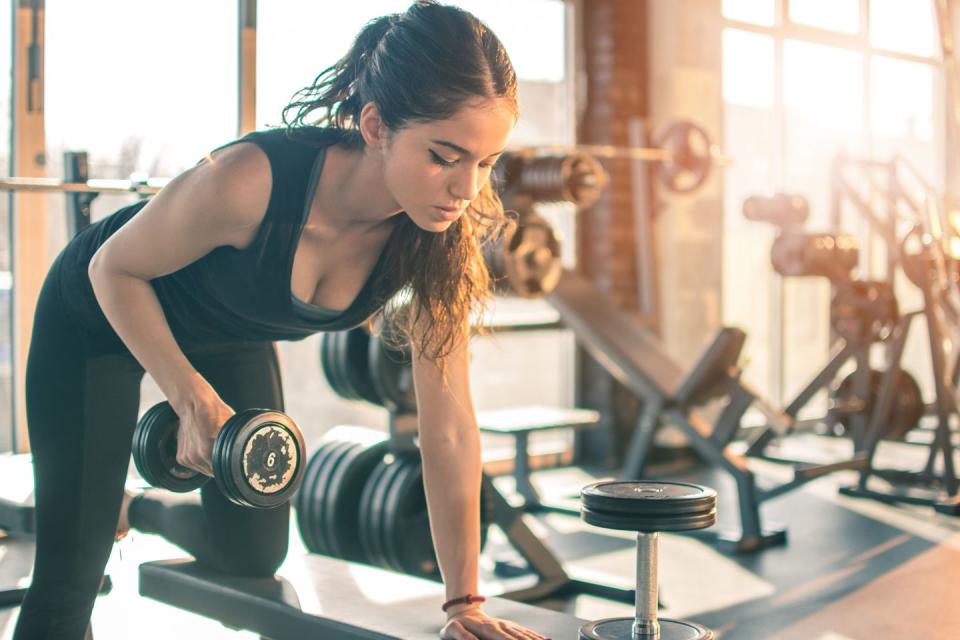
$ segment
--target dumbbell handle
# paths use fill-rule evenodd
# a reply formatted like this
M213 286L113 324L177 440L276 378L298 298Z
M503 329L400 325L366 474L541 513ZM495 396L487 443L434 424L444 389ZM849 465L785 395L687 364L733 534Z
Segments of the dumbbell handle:
M637 532L637 555L636 592L635 598L636 608L635 618L632 628L632 635L634 640L660 640L660 625L658 621L658 549L659 533L655 532L651 533Z

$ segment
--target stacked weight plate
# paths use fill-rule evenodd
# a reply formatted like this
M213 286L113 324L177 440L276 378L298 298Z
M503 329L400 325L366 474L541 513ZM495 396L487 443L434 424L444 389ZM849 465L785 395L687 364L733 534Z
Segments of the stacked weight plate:
M329 432L308 463L301 489L294 502L299 529L305 545L311 551L355 561L366 561L357 537L360 498L370 474L387 452L387 443L382 433L359 427L337 427Z
M409 574L438 579L440 574L434 549L426 502L420 458L415 452L410 454L385 456L373 471L360 499L359 512L359 540L369 563ZM481 548L485 543L488 530L493 518L492 498L484 490L481 494Z
M390 348L380 337L371 337L364 328L355 328L347 331L324 333L321 342L320 357L323 373L333 391L345 399L362 400L385 407L396 412L415 412L416 404L412 379L412 371L409 351Z
M581 490L581 517L587 523L604 528L645 532L683 531L705 528L715 524L717 517L716 503L717 495L714 490L693 484L672 482L606 481L588 485Z
M306 548L313 552L383 567L414 575L439 578L439 570L434 551L425 497L420 459L416 453L397 455L391 453L382 433L358 427L337 427L331 431L316 450L308 463L301 488L294 502L298 526ZM481 546L485 541L493 513L491 498L484 492L481 496Z

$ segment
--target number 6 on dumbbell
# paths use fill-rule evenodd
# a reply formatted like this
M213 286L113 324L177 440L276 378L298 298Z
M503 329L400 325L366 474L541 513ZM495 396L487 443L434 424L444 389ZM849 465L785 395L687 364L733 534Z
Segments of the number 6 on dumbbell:
M212 463L215 481L223 494L238 505L256 508L271 508L279 506L291 499L301 482L304 466L301 462L306 447L298 426L284 413L263 409L250 409L236 414L227 421L217 435L212 452ZM143 478L153 486L176 492L188 492L201 487L210 478L177 463L176 459L179 418L168 402L162 402L149 409L138 422L133 437L133 456L136 467Z

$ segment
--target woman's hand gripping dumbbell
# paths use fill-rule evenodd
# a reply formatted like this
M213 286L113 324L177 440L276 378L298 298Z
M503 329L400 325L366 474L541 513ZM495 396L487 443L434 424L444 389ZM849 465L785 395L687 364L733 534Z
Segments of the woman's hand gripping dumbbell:
M291 499L303 478L305 445L301 432L292 419L280 412L267 409L249 409L229 417L213 439L210 465L205 474L177 462L180 419L169 403L162 402L149 409L138 422L133 436L133 458L138 471L152 486L178 492L187 492L199 488L213 476L223 494L236 504L256 508L271 508L279 506ZM194 459L185 462L204 467L202 460L206 435L196 429L186 433L193 441L185 444Z

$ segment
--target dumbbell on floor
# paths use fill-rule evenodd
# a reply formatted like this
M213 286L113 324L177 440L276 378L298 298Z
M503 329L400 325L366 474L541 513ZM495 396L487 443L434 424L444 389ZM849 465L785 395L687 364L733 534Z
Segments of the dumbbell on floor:
M636 618L610 618L589 623L580 628L580 640L713 640L716 636L709 629L687 621L657 618L658 596L658 539L660 531L682 531L706 528L715 524L717 517L716 505L717 495L712 489L693 484L669 482L604 481L587 485L581 492L581 516L584 521L598 527L622 530L637 531Z
M256 508L271 508L279 506L290 500L300 484L305 466L302 462L306 444L296 423L283 413L265 409L251 409L238 413L229 419L219 431L213 447L212 460L215 481L223 494L238 505ZM132 451L135 464L142 477L153 486L176 492L188 492L203 486L210 478L177 463L176 459L179 418L169 403L162 402L149 409L138 422L134 433Z

